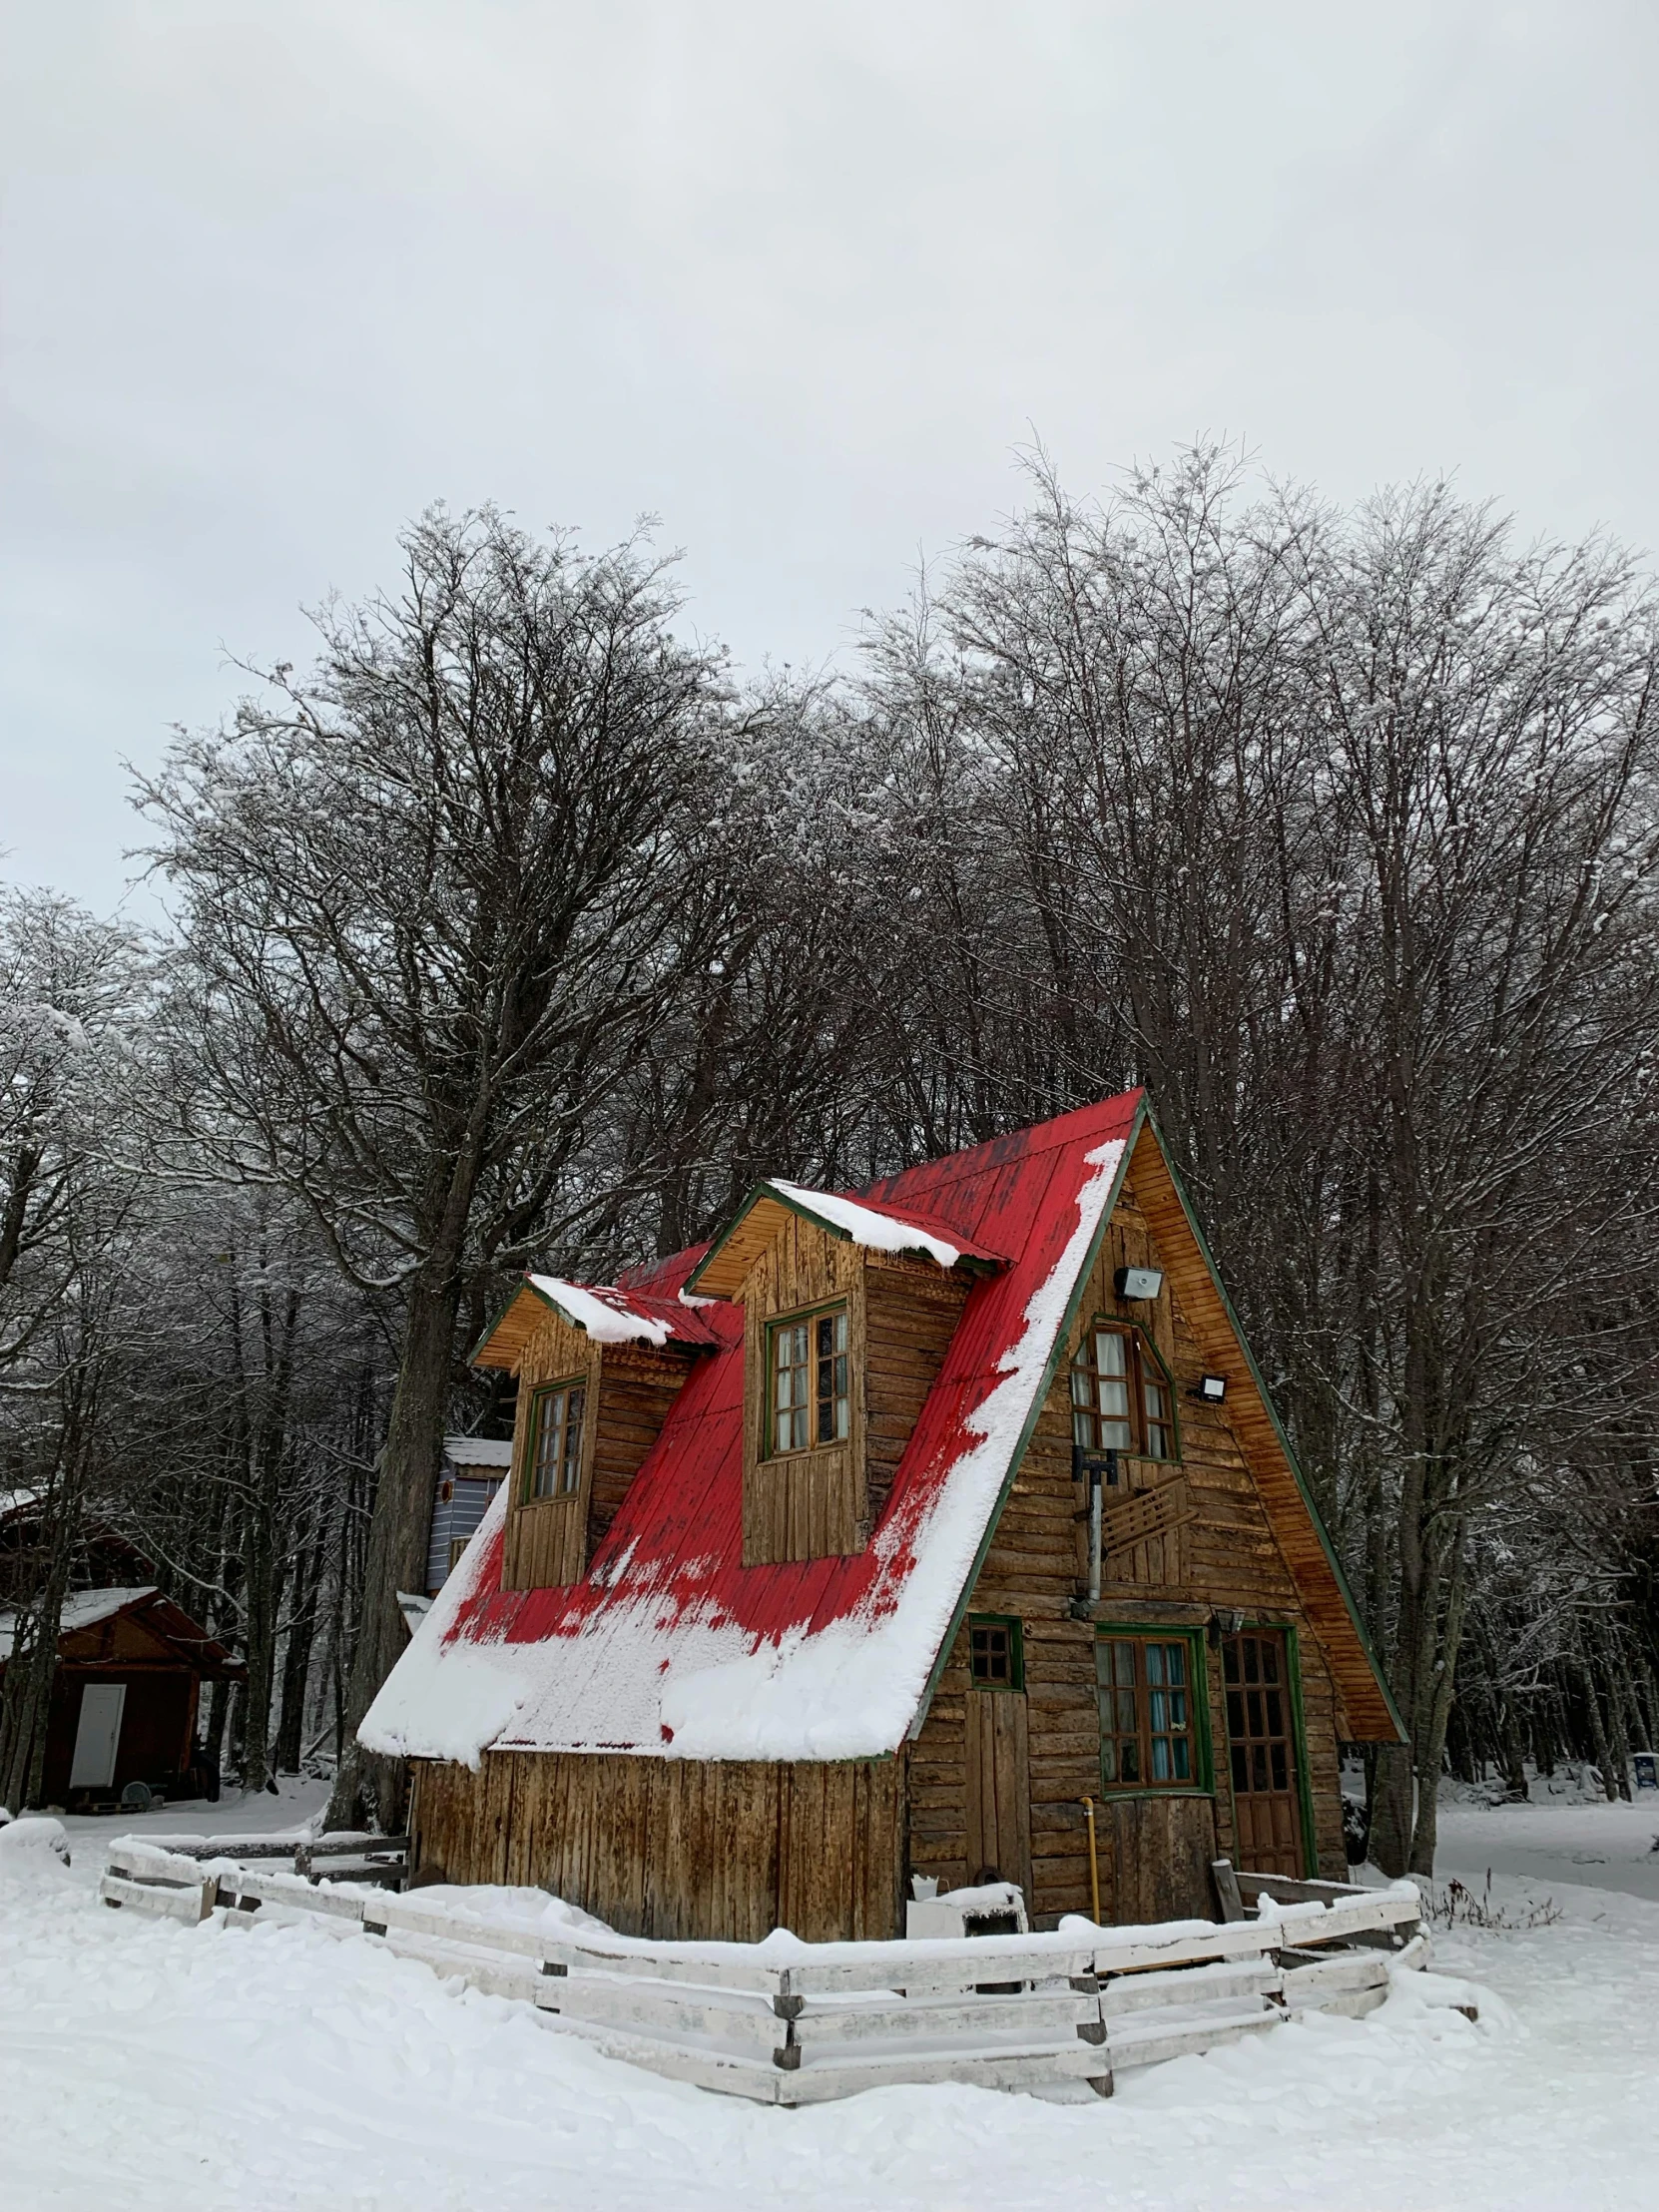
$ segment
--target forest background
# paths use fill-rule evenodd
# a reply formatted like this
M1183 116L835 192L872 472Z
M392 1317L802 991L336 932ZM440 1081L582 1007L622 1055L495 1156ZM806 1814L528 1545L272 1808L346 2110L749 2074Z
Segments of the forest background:
M36 1800L58 1613L98 1528L127 1533L178 1599L248 1660L248 1680L207 1705L208 1757L251 1789L310 1761L335 1769L333 1817L398 1816L399 1774L355 1755L351 1729L403 1639L395 1591L418 1587L443 1431L509 1432L512 1400L464 1357L511 1274L529 1263L594 1280L707 1235L761 1174L849 1185L1144 1082L1384 1659L1411 1743L1368 1761L1373 1856L1389 1871L1432 1867L1436 1775L1497 1773L1510 1790L1572 1756L1627 1795L1631 1749L1659 1743L1659 1533L1655 1489L1659 1019L1659 609L1650 577L1615 543L1541 544L1432 480L1340 511L1207 446L1078 504L1037 456L1025 508L866 622L855 670L746 676L683 625L674 572L646 537L594 554L485 510L415 522L385 595L318 611L315 666L244 669L245 696L217 731L185 735L135 797L171 925L145 934L38 893L0 892L0 1498L41 1502L1 1566L18 1633L0 1704L0 1800Z

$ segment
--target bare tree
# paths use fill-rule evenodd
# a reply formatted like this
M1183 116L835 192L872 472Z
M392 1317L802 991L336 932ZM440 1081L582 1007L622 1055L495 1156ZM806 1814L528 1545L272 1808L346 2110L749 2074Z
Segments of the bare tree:
M674 642L665 572L635 545L586 560L561 539L539 545L489 511L455 520L436 510L407 534L401 596L319 615L323 657L309 682L273 672L274 705L246 703L229 734L182 741L142 801L162 834L156 857L179 893L184 946L174 1010L193 1081L174 1085L172 1136L181 1167L208 1158L222 1177L286 1188L309 1208L342 1271L368 1293L395 1287L403 1303L399 1364L379 1476L346 1718L353 1729L401 1647L396 1594L420 1573L462 1301L481 1274L570 1236L594 1200L579 1171L597 1112L650 1034L676 970L682 827L722 721L718 657ZM343 1761L331 1817L360 1815L355 1754ZM370 1790L381 1818L396 1820L401 1779L377 1765Z

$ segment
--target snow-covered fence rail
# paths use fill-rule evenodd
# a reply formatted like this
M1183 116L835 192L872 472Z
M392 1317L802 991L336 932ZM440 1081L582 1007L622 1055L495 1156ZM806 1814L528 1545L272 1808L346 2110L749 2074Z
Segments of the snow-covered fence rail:
M319 1837L274 1838L268 1835L243 1836L156 1835L145 1839L146 1847L198 1862L231 1860L240 1864L286 1861L294 1874L316 1879L356 1880L400 1888L406 1872L409 1841L407 1835L388 1837L359 1832L334 1832ZM125 1848L133 1839L121 1839L113 1850Z
M337 1936L363 1936L485 1992L528 2000L556 2025L657 2072L771 2103L796 2105L843 2096L881 2083L956 2080L1063 2097L1110 2093L1114 2071L1261 2032L1305 2009L1368 2012L1385 1996L1390 1960L1370 1943L1401 1944L1394 1965L1424 1963L1420 1896L1410 1885L1281 1901L1260 1890L1257 1913L1241 1920L1105 1930L1078 1920L1051 1934L810 1945L781 1933L763 1943L661 1942L577 1929L553 1907L539 1920L462 1902L310 1880L284 1869L209 1863L132 1842L113 1845L102 1893L108 1902L185 1920L313 1917Z

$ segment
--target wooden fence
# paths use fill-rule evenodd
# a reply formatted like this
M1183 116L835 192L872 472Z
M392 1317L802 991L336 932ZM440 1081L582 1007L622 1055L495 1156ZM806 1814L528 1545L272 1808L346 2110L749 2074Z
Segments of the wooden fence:
M1110 2094L1115 2071L1235 2041L1314 2008L1360 2016L1384 2000L1390 1968L1427 1962L1419 1894L1407 1883L1377 1892L1238 1874L1240 1918L1109 1930L1074 1921L1057 1933L885 1942L804 1943L780 1935L761 1944L663 1942L571 1932L460 1905L279 1868L187 1854L128 1839L112 1845L101 1892L106 1902L188 1922L307 1919L341 1936L362 1936L481 1991L533 2003L544 2017L615 2055L677 2079L783 2106L824 2101L886 2083L952 2080L1070 2100Z

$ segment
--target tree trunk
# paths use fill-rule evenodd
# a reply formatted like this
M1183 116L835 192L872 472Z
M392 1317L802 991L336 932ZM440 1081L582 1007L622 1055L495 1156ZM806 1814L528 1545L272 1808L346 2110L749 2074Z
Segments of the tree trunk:
M346 1698L345 1739L327 1812L328 1828L359 1827L371 1815L388 1834L400 1825L404 1792L403 1762L378 1757L359 1748L354 1733L405 1644L407 1633L397 1602L398 1590L422 1590L435 1486L446 1414L459 1291L453 1277L436 1292L417 1276L410 1289L399 1368L378 1471L365 1564L361 1609Z

